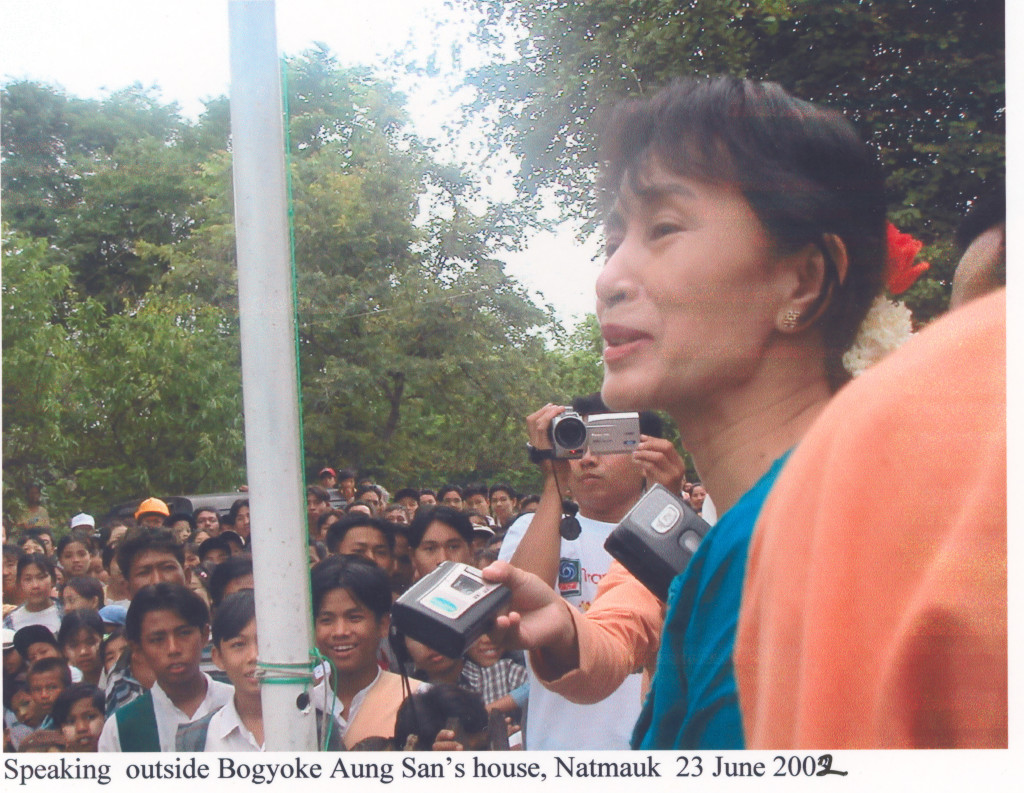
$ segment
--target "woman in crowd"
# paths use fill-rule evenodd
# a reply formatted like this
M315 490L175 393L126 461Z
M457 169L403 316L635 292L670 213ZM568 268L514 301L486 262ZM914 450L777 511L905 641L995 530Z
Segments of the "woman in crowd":
M847 377L840 362L883 282L886 234L883 181L875 156L840 114L793 98L777 85L727 78L679 82L652 97L620 106L606 131L603 187L608 206L606 263L597 281L598 314L605 343L603 399L615 410L664 409L671 414L721 517L670 589L652 689L634 735L634 746L645 748L743 748L732 655L748 545L759 510L792 449ZM657 642L646 639L661 618L658 606L635 582L618 584L636 596L618 600L629 607L602 610L602 590L585 618L563 607L548 583L497 564L486 575L514 587L516 611L501 620L529 648L542 681L579 702L608 680L604 662L648 652Z

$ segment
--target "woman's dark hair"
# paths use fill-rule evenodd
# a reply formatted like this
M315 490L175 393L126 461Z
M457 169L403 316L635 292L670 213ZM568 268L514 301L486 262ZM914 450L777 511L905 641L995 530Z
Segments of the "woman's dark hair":
M222 642L237 637L256 616L255 605L255 595L253 590L241 590L226 597L218 606L211 627L212 640L215 645L219 646Z
M391 604L391 590L388 575L374 563L361 556L349 555L331 556L315 565L311 571L311 579L314 620L318 614L323 600L329 592L338 589L346 589L353 598L372 612L378 620L390 612Z
M624 181L634 190L643 186L645 166L653 162L674 173L708 183L733 185L740 190L774 241L785 250L796 250L807 244L818 244L828 261L820 306L825 307L817 321L822 333L830 382L836 388L848 379L840 361L876 295L881 291L885 265L886 227L884 178L875 152L860 139L851 123L836 111L796 99L777 84L727 77L677 81L646 100L628 100L614 110L602 135L604 165L600 186L603 201L609 209ZM845 245L850 261L842 284L823 239L828 233L840 237Z
M105 695L102 689L89 683L79 682L67 686L58 696L54 702L51 712L51 717L54 723L58 727L62 726L69 718L70 712L75 703L83 699L90 699L94 708L101 714L105 714Z
M62 649L84 628L93 631L102 641L104 634L104 624L97 611L92 609L77 609L66 613L63 617L57 636L58 643Z
M431 685L426 691L418 691L404 701L398 710L395 727L395 746L403 747L411 734L417 734L417 750L430 750L439 731L445 728L448 719L454 717L458 718L465 733L470 734L483 732L488 727L488 714L481 694L450 684Z
M75 576L65 583L61 591L62 596L65 590L71 588L82 597L88 599L93 598L97 598L97 610L105 605L105 601L103 588L98 580L90 576Z
M232 556L214 567L205 583L212 605L219 608L221 602L224 598L224 593L229 583L236 579L253 574L253 563L251 554L245 552Z
M249 507L249 499L239 499L233 502L228 513L227 518L228 523L232 526L234 526L239 512L242 507Z
M31 565L35 565L48 574L51 580L55 580L56 576L55 567L48 557L40 553L26 553L18 560L17 567L17 577L19 580L25 568Z
M128 609L125 624L125 636L130 641L138 643L141 639L141 628L145 615L154 611L174 611L188 624L201 629L209 623L209 611L204 601L197 594L181 584L162 582L143 587L135 594Z
M95 552L95 545L92 538L82 533L73 531L72 533L62 538L56 545L55 552L58 560L66 548L73 543L81 543L91 554Z
M418 509L406 532L410 546L414 549L418 547L427 529L432 522L437 521L447 525L459 534L468 543L472 543L473 533L473 526L467 515L460 511L444 505L439 505L426 509Z

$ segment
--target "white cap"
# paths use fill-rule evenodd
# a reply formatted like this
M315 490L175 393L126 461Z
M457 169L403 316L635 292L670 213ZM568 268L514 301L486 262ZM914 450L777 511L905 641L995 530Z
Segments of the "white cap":
M79 513L72 517L70 523L70 528L74 529L81 526L87 526L95 529L95 521L93 517L86 513Z

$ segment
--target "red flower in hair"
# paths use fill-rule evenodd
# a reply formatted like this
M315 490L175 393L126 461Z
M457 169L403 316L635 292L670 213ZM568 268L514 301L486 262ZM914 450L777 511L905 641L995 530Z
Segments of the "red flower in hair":
M886 287L890 294L897 295L907 290L930 266L929 262L922 261L915 264L914 260L924 244L910 235L899 231L892 223L887 223L887 258L885 276Z

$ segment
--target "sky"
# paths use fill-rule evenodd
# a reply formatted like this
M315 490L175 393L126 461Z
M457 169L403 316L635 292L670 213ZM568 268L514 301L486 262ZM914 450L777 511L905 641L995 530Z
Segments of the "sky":
M27 79L57 84L76 97L97 98L135 82L158 87L164 101L177 101L185 115L195 119L203 110L202 100L229 93L228 0L7 0L0 0L0 81ZM284 54L296 54L318 42L326 43L344 65L365 65L393 76L386 63L396 52L423 59L434 44L443 54L451 41L466 41L467 20L450 9L444 0L277 0L278 49ZM565 324L594 308L593 286L598 267L592 259L599 247L595 240L581 246L568 226L555 233L538 234L525 251L504 254L508 272L529 289L539 304L552 304ZM413 80L400 74L399 85L408 95L410 113L419 135L447 143L446 126L458 120L459 98L452 95L450 80ZM505 169L491 174L495 198L512 198L511 179Z

